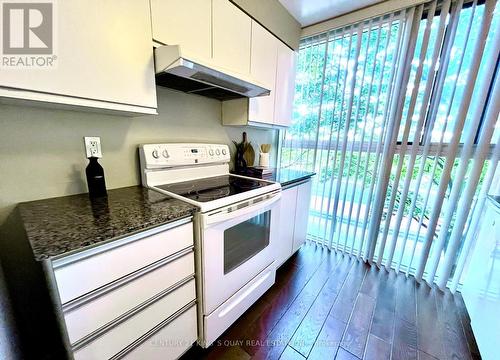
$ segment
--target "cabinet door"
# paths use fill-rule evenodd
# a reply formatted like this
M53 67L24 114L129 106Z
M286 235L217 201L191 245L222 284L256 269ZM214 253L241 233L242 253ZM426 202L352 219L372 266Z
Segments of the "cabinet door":
M300 246L305 242L307 234L307 228L309 213L311 193L312 182L311 180L307 182L296 187L297 191L296 209L295 216L295 225L293 241L293 252L297 251Z
M228 0L212 0L213 7L212 12L213 19L212 23L213 31L213 61L215 65L223 69L242 74L249 75L250 71L251 28L251 18L240 10Z
M250 69L251 77L271 90L271 94L267 96L256 97L249 100L249 120L252 121L272 124L274 117L275 91L274 90L276 79L277 51L279 40L255 21L252 21L251 59Z
M40 100L44 101L43 96L52 94L84 99L98 100L116 103L156 108L156 98L149 4L148 0L121 1L84 0L59 1L53 15L57 25L54 30L54 53L57 57L54 68L1 69L0 87L28 90L40 94Z
M211 60L211 2L207 0L151 0L153 39L161 43L169 45L181 45L186 52L196 58L207 61Z
M286 189L282 191L282 196L280 204L280 213L279 240L276 247L277 261L277 267L282 264L292 255L292 251L294 235L295 214L296 210L297 191L298 187L291 187L293 188Z
M277 64L276 87L275 85L276 91L274 122L276 125L285 126L289 126L291 123L292 117L294 90L295 92L296 53L285 45L280 42L278 48Z

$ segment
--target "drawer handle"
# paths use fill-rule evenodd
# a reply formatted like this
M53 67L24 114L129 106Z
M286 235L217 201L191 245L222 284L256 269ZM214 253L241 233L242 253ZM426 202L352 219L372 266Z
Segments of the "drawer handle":
M100 297L113 290L124 285L157 269L186 255L193 252L193 246L187 248L155 262L125 276L113 282L103 286L95 290L70 301L62 305L63 312L68 312L78 308L92 301L96 298Z
M178 282L149 299L133 308L120 316L92 332L76 342L72 346L73 352L83 347L110 330L151 305L157 301L171 293L194 279L194 275L190 275L190 276Z
M196 305L196 300L193 300L166 319L157 325L152 329L121 351L112 357L110 360L117 360L125 356L154 335L166 326L167 326L180 316L189 310Z

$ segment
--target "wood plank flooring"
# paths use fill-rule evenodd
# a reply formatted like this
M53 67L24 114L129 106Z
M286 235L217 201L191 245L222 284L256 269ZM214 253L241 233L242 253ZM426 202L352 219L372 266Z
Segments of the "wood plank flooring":
M470 320L460 295L441 291L394 272L370 266L352 257L324 249L312 243L307 243L288 261L277 272L276 284L260 299L207 350L195 346L184 355L182 359L352 359L394 359L442 360L449 359L481 359L470 326Z

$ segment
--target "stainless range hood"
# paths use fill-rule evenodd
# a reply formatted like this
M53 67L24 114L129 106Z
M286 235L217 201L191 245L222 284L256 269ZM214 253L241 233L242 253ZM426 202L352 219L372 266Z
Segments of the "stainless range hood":
M181 48L177 45L166 45L155 48L155 59L156 81L157 85L221 100L227 100L248 97L256 97L270 94L270 90L256 84L252 81L231 75L224 71L217 69L211 65L203 64L187 54L181 53Z

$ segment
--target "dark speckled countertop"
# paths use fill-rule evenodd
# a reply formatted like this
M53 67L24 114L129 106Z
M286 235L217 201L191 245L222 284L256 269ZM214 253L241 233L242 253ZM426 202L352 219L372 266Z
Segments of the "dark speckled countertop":
M291 169L277 169L273 177L273 180L279 182L282 187L286 187L309 178L310 178L316 174L313 172L299 171Z
M496 210L500 210L500 195L489 195L488 197L493 205L498 209Z
M106 241L123 237L139 231L168 223L192 215L197 209L193 206L139 186L108 190L108 197L91 201L88 194L82 194L21 203L19 205L20 214L36 260L41 260L60 255L67 252L78 250Z

